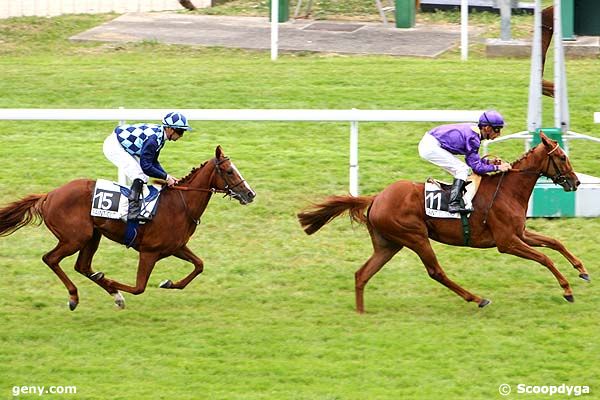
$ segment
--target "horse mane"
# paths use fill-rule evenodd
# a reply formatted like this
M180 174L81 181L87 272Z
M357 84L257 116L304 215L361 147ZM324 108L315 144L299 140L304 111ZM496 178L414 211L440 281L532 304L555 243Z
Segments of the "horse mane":
M537 147L536 145L535 147L534 147L530 149L519 158L511 163L512 168L513 167L520 162L525 159L529 157L534 151Z
M193 175L204 167L208 162L209 161L207 161L203 163L198 167L193 167L191 171L185 176L179 180L179 182L174 186L178 186L183 184L187 182Z

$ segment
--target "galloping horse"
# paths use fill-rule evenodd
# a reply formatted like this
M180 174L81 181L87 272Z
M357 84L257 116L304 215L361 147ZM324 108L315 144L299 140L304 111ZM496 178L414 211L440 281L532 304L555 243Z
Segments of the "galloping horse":
M298 213L299 221L307 234L312 234L336 217L348 211L354 221L366 224L371 237L374 253L355 274L356 309L360 313L364 313L364 298L363 293L366 283L404 246L418 254L430 277L447 287L468 302L475 302L482 308L491 302L466 290L448 278L436 258L429 239L446 244L458 246L464 245L463 230L460 219L441 219L428 217L425 213L424 200L424 184L401 180L392 184L375 196L331 196L312 210ZM497 247L499 251L539 262L551 271L563 289L565 300L574 301L570 285L563 275L559 272L550 258L531 247L549 247L561 253L578 271L581 278L589 282L589 276L581 261L570 252L557 240L526 230L525 224L528 201L539 176L545 176L563 187L565 191L575 191L580 183L566 155L556 142L540 133L541 143L512 164L513 171L481 177L479 189L473 201L474 210L468 221L471 232L470 247L487 248Z
M69 306L72 311L77 307L79 300L77 288L58 265L62 259L79 252L75 265L75 270L93 281L113 296L118 307L123 308L125 303L119 289L136 295L144 292L150 275L156 262L171 255L192 263L195 267L190 274L178 281L166 280L160 284L160 288L183 289L203 270L203 261L190 250L186 244L194 232L213 193L220 192L238 200L243 205L252 202L255 194L234 165L223 153L221 147L217 146L214 158L194 169L175 186L163 190L156 215L153 220L139 227L138 235L132 246L140 253L135 287L106 278L103 273L92 271L92 259L103 235L116 242L124 244L126 225L123 221L90 216L95 181L82 179L72 181L46 194L32 194L5 207L0 209L0 236L9 235L40 217L59 241L55 248L44 255L42 259L62 281L69 293Z

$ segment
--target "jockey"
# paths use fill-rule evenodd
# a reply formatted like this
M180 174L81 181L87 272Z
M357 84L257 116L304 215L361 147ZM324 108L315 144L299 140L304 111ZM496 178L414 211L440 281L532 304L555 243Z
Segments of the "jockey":
M112 133L104 141L103 150L106 157L116 166L132 181L129 206L128 220L137 220L141 211L141 204L140 195L142 191L143 184L148 182L149 177L164 179L170 187L177 183L178 179L166 173L158 161L159 153L167 140L176 141L182 137L187 130L192 130L188 124L185 116L178 112L169 112L162 120L162 124L154 124L144 123L131 125L127 124L117 126Z
M486 159L481 159L478 153L480 146L481 140L493 140L500 136L504 123L504 119L498 111L488 110L481 115L477 126L469 123L442 125L427 132L421 140L418 147L420 157L444 169L454 177L449 200L448 211L452 213L468 213L474 211L460 206L465 185L469 172L470 167L474 173L481 175L498 171L508 171L512 165L503 161L497 165L492 164ZM465 164L453 155L465 155Z

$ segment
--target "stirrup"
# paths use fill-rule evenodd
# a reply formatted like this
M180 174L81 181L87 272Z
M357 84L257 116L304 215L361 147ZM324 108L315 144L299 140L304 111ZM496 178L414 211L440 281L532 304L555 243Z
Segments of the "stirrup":
M466 207L459 204L457 205L449 204L448 207L448 212L451 213L456 213L467 214L473 212L474 210Z

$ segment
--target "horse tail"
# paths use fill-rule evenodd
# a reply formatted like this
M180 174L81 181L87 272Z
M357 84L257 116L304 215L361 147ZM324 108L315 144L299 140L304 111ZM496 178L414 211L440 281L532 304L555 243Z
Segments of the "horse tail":
M364 212L372 203L374 196L330 196L324 202L315 205L312 210L302 212L297 215L301 225L305 232L309 235L313 234L330 221L348 211L352 220L363 224L367 222L367 217Z
M48 195L45 194L32 194L22 199L14 202L0 209L0 237L9 235L21 228L29 224L33 221L37 219L37 224L39 225L43 219L41 209L41 205Z

